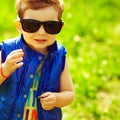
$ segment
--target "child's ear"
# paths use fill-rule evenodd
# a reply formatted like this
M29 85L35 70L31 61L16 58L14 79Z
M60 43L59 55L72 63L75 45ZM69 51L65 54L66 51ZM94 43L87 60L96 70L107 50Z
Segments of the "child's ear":
M62 30L64 28L64 24L63 23Z
M19 20L14 20L14 24L17 30L21 33L22 33L22 29L21 24Z

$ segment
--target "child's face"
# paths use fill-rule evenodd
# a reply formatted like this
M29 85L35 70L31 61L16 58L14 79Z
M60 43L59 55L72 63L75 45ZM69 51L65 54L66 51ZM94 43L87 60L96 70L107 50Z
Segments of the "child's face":
M25 40L29 47L39 52L41 52L45 53L45 50L46 52L48 46L52 45L55 41L56 34L50 34L46 32L43 26L44 25L41 25L38 31L32 33L26 32L22 29L22 28L21 26L21 31ZM58 21L58 11L55 10L54 7L47 7L45 8L44 8L36 10L29 9L25 11L24 16L23 20L24 19L32 19L44 22L45 21Z

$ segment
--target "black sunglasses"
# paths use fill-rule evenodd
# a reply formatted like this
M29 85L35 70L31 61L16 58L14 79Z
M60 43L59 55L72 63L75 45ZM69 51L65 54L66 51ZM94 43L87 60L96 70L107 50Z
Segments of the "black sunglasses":
M43 25L45 31L50 34L56 34L60 32L62 27L64 23L61 21L48 21L42 22L37 20L31 19L20 19L20 21L22 25L22 27L24 31L29 33L33 33L39 30L40 26Z

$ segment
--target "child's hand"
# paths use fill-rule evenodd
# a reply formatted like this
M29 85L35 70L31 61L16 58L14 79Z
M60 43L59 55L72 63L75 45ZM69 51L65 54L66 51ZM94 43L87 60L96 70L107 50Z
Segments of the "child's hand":
M50 110L54 108L56 103L56 95L54 93L50 92L45 92L47 93L44 93L39 97L42 105L42 108L45 110Z
M3 73L7 76L8 76L18 68L22 66L23 65L23 61L22 63L24 53L22 49L17 49L19 50L15 50L10 53L7 57L4 63L3 64Z

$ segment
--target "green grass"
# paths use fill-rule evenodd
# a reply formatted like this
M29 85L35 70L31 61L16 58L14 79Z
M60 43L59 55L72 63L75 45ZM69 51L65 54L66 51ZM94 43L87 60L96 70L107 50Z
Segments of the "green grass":
M120 40L120 19L119 15L120 7L120 0L100 0L96 1L86 0L70 0L72 1L65 0L65 10L63 15L63 19L65 23L65 25L61 33L57 37L58 41L64 44L68 50L68 60L72 77L73 79L75 91L75 98L73 103L67 107L63 108L63 120L119 120L120 116L120 92L119 94L120 86ZM0 28L1 26L0 35L1 35L0 40L6 39L12 37L16 37L18 34L13 24L13 21L16 17L15 9L14 5L14 1L8 0L5 2L0 0L0 4L2 5L1 11Z

